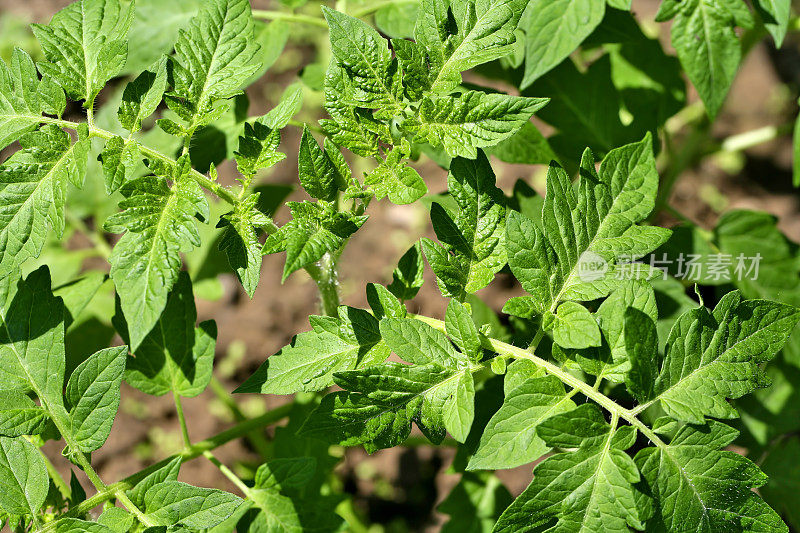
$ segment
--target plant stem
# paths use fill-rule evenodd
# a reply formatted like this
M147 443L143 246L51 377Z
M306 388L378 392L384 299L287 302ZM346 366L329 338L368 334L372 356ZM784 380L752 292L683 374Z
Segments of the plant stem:
M325 315L335 317L338 313L338 308L340 303L338 291L338 275L336 269L336 256L328 251L317 264L309 265L306 269L309 274L316 283L319 291L321 302L322 311Z
M601 406L613 415L617 415L630 423L655 444L662 447L666 446L656 434L636 417L636 413L621 406L614 401L597 390L592 386L569 373L552 363L537 356L529 351L489 337L481 336L481 343L483 347L499 354L516 358L529 360L573 389L578 391ZM447 331L444 322L436 319L419 315L409 315L443 332Z
M188 429L182 404L181 398L177 392L173 391L173 397L181 429L184 444L185 448L191 448L191 441L189 436Z
M105 240L100 233L91 230L81 218L71 214L69 210L65 210L65 217L68 222L91 241L98 253L107 260L110 257L112 250L109 244Z
M731 136L722 141L720 148L721 151L731 152L742 151L773 140L791 131L793 126L792 124L786 124L782 126L767 126Z
M65 514L64 517L72 517L81 516L97 506L121 493L134 487L140 480L164 466L176 457L180 457L183 463L201 456L206 451L210 451L257 429L276 423L288 416L293 404L287 404L272 410L258 417L240 423L214 436L194 444L184 450L129 476L122 480L107 487L78 505ZM51 531L55 529L50 523L41 530L44 531Z
M328 27L326 21L321 18L307 15L290 13L277 11L263 10L253 10L252 13L253 17L269 20L284 20L288 22L292 22L310 25L327 29Z
M246 497L251 498L249 487L232 471L226 466L210 451L206 451L202 454L224 474Z

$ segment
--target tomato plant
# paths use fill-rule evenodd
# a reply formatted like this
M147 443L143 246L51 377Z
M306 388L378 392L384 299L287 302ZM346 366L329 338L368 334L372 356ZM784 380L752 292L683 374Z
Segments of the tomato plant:
M770 127L717 142L710 132L744 56L764 38L779 46L795 23L785 0L664 0L653 22L669 22L674 58L631 11L631 0L398 0L323 4L286 0L277 11L252 10L248 0L185 2L78 0L33 29L40 55L15 48L0 73L0 266L0 518L12 531L367 531L369 526L334 470L346 447L360 446L370 453L424 439L424 445L455 447L451 468L461 479L440 506L450 531L785 531L798 524L796 495L788 491L800 452L789 398L797 381L800 254L769 214L730 210L710 229L693 224L670 199L682 172L712 153L738 151L782 135L784 127ZM320 314L235 388L234 394L295 395L289 403L248 418L214 377L218 330L214 320L199 322L195 296L214 292L216 277L232 274L252 299L268 254L284 256L281 280L306 274L319 288ZM182 450L120 480L101 479L91 458L108 440L120 405L122 381L145 394L173 398ZM400 257L384 257L393 274L383 284L351 279L366 295L367 309L340 304L339 258L378 202L425 205L431 228ZM295 65L301 81L288 85L274 107L250 114L246 91L277 61L297 62L301 54L281 53L288 40L311 46L314 58ZM226 431L197 441L182 402L212 387L239 420ZM235 493L177 480L183 462L209 460L235 488ZM236 439L249 439L261 462L249 469L222 463L214 450ZM302 197L286 202L286 188L270 187L269 169L286 158L294 161ZM445 313L437 319L412 305L430 269ZM494 172L507 163L544 167L541 177L502 188ZM514 499L492 471L532 467L531 484ZM480 298L498 280L519 290L496 311ZM68 483L52 461L52 442L60 442L72 476ZM105 334L79 329L90 314ZM446 191L431 191L432 182L446 173ZM687 103L686 75L700 99ZM216 251L228 257L224 267L210 266ZM289 25L311 30L290 37ZM662 228L665 213L680 223ZM87 497L78 478L96 489ZM287 130L300 142L287 147ZM282 206L290 218L276 223Z

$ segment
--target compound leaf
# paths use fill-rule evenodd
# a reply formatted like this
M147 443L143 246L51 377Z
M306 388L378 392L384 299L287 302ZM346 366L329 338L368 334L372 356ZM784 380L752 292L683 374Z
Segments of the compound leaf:
M207 221L209 207L202 190L189 174L192 170L187 156L182 156L173 169L155 168L160 176L146 176L129 181L120 190L125 199L119 203L123 211L109 217L105 223L106 230L117 233L126 231L114 248L110 258L111 267L110 274L120 298L122 310L128 322L131 348L134 353L158 320L165 305L170 290L177 279L181 266L181 252L187 252L201 244L194 215L201 214ZM172 188L167 181L167 177L172 180Z
M117 75L125 65L128 51L127 34L133 20L134 6L125 4L117 0L78 0L55 14L48 25L33 24L32 28L41 46L47 61L38 63L38 67L42 73L51 77L63 87L72 100L83 100L86 107L93 105L95 98L107 81Z

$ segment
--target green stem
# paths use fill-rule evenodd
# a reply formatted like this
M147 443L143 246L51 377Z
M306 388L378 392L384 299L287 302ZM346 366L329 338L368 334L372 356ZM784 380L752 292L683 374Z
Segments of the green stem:
M196 443L178 453L133 474L118 482L108 486L72 509L63 516L68 517L74 517L81 516L106 501L132 488L145 477L163 467L178 456L184 463L200 456L206 451L210 451L260 428L266 427L279 421L286 417L292 409L292 404L288 404L272 410L258 417L240 423L208 439ZM51 531L56 528L51 523L44 527L42 531Z
M310 25L327 29L328 27L326 21L322 18L311 16L284 12L264 10L253 10L252 13L253 17L269 20L284 20L288 22L292 22Z
M173 391L173 397L179 421L184 444L186 448L191 448L191 442L188 431L188 427L186 421L181 399L177 392Z
M529 351L489 337L481 336L481 343L484 348L505 356L529 360L549 374L554 376L573 389L578 391L601 406L613 415L617 415L630 423L655 444L661 446L666 446L656 434L636 417L636 413L621 406L611 399L600 392L590 385L550 362L537 356ZM444 322L436 319L419 315L411 316L443 332L447 331Z
M776 139L791 131L793 127L792 123L781 126L768 126L752 130L731 136L722 141L720 148L721 151L732 152L742 151Z
M338 291L338 276L336 268L337 253L332 254L328 251L317 264L306 266L307 271L317 284L320 296L322 311L325 315L335 317L338 313L338 308L340 303Z
M65 218L72 226L88 238L92 243L99 254L107 260L110 257L112 250L108 243L99 232L91 230L81 218L74 215L68 210L65 210Z
M210 451L206 451L202 454L213 464L248 498L252 499L250 492L250 488L232 471L226 466Z

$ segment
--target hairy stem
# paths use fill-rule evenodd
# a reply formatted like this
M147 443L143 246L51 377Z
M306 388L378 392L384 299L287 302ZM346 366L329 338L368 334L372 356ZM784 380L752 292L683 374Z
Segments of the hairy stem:
M554 376L573 389L578 391L611 413L627 421L658 446L665 446L662 440L645 424L638 420L636 413L621 406L611 399L600 392L590 385L550 362L537 356L529 351L492 338L481 336L481 343L484 348L505 356L529 360L549 374ZM433 318L417 315L410 315L415 318L443 332L447 331L444 322Z
M340 303L338 291L338 276L336 264L337 254L326 253L320 261L316 264L305 267L309 274L316 283L320 294L322 312L326 315L335 317L338 313L338 308Z
M244 421L214 436L191 445L180 452L131 475L116 483L107 486L66 513L63 517L75 517L83 515L97 506L114 497L132 488L147 475L163 467L178 456L184 463L200 456L206 451L210 451L239 438L255 430L274 424L288 416L293 404L288 404L272 410L258 417ZM56 527L50 523L40 531L53 531Z
M182 435L184 446L187 448L191 447L191 441L189 436L188 429L184 412L181 399L177 392L173 391L173 397L178 417Z
M253 17L268 20L284 20L288 22L292 22L310 25L327 29L327 24L324 19L317 17L307 15L276 11L264 10L253 10L252 13Z
M210 451L206 451L202 453L207 459L219 469L221 473L233 483L247 498L252 499L249 487L231 470L225 465Z

